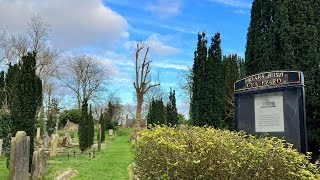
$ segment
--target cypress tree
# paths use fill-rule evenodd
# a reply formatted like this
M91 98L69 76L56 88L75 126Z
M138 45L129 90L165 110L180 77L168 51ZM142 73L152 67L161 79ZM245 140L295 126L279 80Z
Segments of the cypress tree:
M90 109L88 117L88 127L89 125L88 132L88 143L90 144L88 144L90 148L94 143L94 125L93 121L92 108L90 104Z
M246 50L245 54L247 70L248 75L253 74L263 71L283 69L295 69L295 64L293 60L293 51L289 36L290 26L288 19L288 14L287 10L286 5L283 0L268 1L262 0L255 0L252 5L251 15L251 19L250 24L248 29Z
M204 99L203 98L205 93L204 87L205 77L205 65L207 58L207 41L205 38L205 33L199 33L198 36L197 48L195 52L194 53L194 62L192 70L193 72L193 81L192 94L191 104L190 109L191 107L191 112L192 124L195 125L203 125L202 121L200 120L203 118L203 114L206 110L205 104L200 102Z
M82 105L81 114L82 114L81 119L79 123L78 131L79 141L79 147L82 152L88 149L89 145L88 136L89 136L88 131L89 133L88 113L88 106L86 97L83 101Z
M166 124L166 112L165 107L163 103L162 99L152 99L151 105L150 105L147 118L148 124Z
M320 59L320 19L319 15L320 7L320 2L316 0L287 0L283 1L279 0L271 1L255 0L252 7L250 24L247 37L246 58L246 70L250 75L264 70L281 69L300 70L304 73L305 77L306 104L308 143L309 151L313 152L313 158L319 156L320 132L318 128L320 125L320 86L319 82L320 76L320 71L319 67Z
M178 119L178 114L177 110L176 105L175 90L170 89L169 96L169 102L167 104L166 110L167 108L166 115L167 115L166 118L167 124L173 125L177 125L178 123L179 117Z
M8 108L10 109L11 101L12 96L13 98L13 87L15 79L18 77L19 69L18 64L11 65L13 64L9 63L9 67L7 72L5 81L6 87L6 100Z
M0 74L0 109L4 106L5 102L5 96L6 98L5 91L5 75L4 71L1 71Z
M245 77L245 71L243 66L245 61L241 59L238 55L234 54L232 55L224 56L223 59L223 65L224 77L225 89L224 98L225 102L224 109L224 115L223 119L224 119L224 127L230 130L234 130L235 125L235 121L234 116L235 116L234 111L234 83L238 80Z
M12 86L12 93L10 110L12 121L12 127L11 129L13 137L17 131L25 131L30 138L30 156L29 163L31 168L33 150L34 152L34 144L35 120L37 108L39 105L37 104L40 94L38 93L39 91L37 84L37 77L35 73L36 65L35 53L29 53L25 56L23 56L17 67L18 71L16 72L16 76L14 79Z
M105 137L106 125L106 117L105 117L103 112L102 111L101 109L100 119L101 131L101 142L104 142L105 141Z
M305 79L306 105L307 126L308 150L312 152L313 161L320 156L320 133L319 129L320 125L320 68L320 18L319 14L320 10L320 2L316 0L294 0L292 1L286 1L289 14L289 20L291 28L289 33L293 50L293 58L297 67L297 70L301 70L304 74Z
M211 40L211 44L208 51L208 57L207 64L205 67L205 75L204 88L205 92L203 93L205 98L202 99L206 109L203 113L202 111L203 117L200 125L209 125L218 128L222 127L222 120L224 109L224 85L223 80L222 57L222 53L220 44L221 44L220 34L218 32Z
M152 100L149 105L149 108L147 116L147 123L148 125L152 125L156 123L154 120L155 120L155 116L154 112L155 113L154 107L155 101L153 97Z
M113 105L109 100L108 107L105 117L106 119L106 130L110 129L114 129L113 117L114 115L114 107Z

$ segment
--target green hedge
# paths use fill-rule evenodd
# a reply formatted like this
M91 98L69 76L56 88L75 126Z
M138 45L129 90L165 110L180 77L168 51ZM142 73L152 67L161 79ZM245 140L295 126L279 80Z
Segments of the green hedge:
M272 137L262 138L257 138L247 135L243 132L232 132L225 130L217 130L210 127L205 128L182 126L176 128L162 127L158 126L154 128L140 132L140 137L136 146L135 155L135 175L142 179L242 179L320 179L319 171L314 164L311 164L306 156L297 152L290 144L286 144L284 140Z

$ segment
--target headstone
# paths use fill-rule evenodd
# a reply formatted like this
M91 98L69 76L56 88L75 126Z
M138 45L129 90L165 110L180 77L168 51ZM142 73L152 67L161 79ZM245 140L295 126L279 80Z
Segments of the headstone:
M29 158L30 140L29 136L26 136L26 132L22 131L17 131L16 136L11 138L10 153L9 172L9 179L12 180L28 180L29 178Z
M40 133L40 127L38 127L36 133L36 140L40 140L41 136Z
M40 180L44 178L46 169L46 159L45 150L42 148L39 149L35 151L34 151L32 164L31 173L32 180Z
M235 83L235 104L236 126L236 130L243 130L248 133L259 136L264 133L281 138L284 138L288 142L294 144L294 147L298 149L298 152L307 153L306 128L304 81L303 73L298 71L273 71L271 72L265 72L247 77Z
M100 123L98 126L98 150L100 153L101 149L101 141L102 131Z
M72 139L69 133L68 132L64 134L66 135L64 136L65 140L66 141L65 146L72 146L73 144L72 143Z
M3 143L3 139L0 139L0 157L2 154L2 149Z
M113 136L113 129L109 129L109 136Z
M52 157L57 155L57 151L59 140L59 135L57 134L52 134L51 142L50 155Z

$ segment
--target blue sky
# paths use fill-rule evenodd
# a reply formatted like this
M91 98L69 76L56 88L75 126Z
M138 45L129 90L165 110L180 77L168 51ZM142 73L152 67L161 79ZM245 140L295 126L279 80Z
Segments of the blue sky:
M111 89L116 90L124 103L133 103L133 87L132 83L134 68L134 59L133 54L135 41L145 41L150 48L150 58L153 62L152 67L153 76L160 74L161 87L167 92L171 87L176 90L179 96L179 90L177 86L179 72L184 71L193 64L193 55L196 45L197 33L205 31L209 40L217 32L221 32L222 48L223 54L236 53L243 57L245 48L247 30L250 19L250 11L252 0L144 0L105 0L101 1L97 0L50 0L46 1L38 0L25 1L21 0L0 0L0 25L7 27L8 31L14 33L23 31L26 23L33 13L39 13L42 18L52 26L52 35L51 40L53 45L62 50L67 54L76 54L80 52L91 54L99 58L107 68L112 77ZM178 110L184 114L188 113L188 105L183 98L178 97Z

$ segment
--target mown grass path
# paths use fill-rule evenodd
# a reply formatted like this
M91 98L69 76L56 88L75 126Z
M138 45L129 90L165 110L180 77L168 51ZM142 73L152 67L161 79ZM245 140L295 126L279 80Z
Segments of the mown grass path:
M80 173L72 179L91 179L96 180L100 179L109 180L128 180L128 174L127 169L128 165L132 162L133 158L133 154L128 137L126 133L122 134L124 135L119 136L113 141L108 142L106 147L100 157L97 158L97 160L88 163L76 168Z

